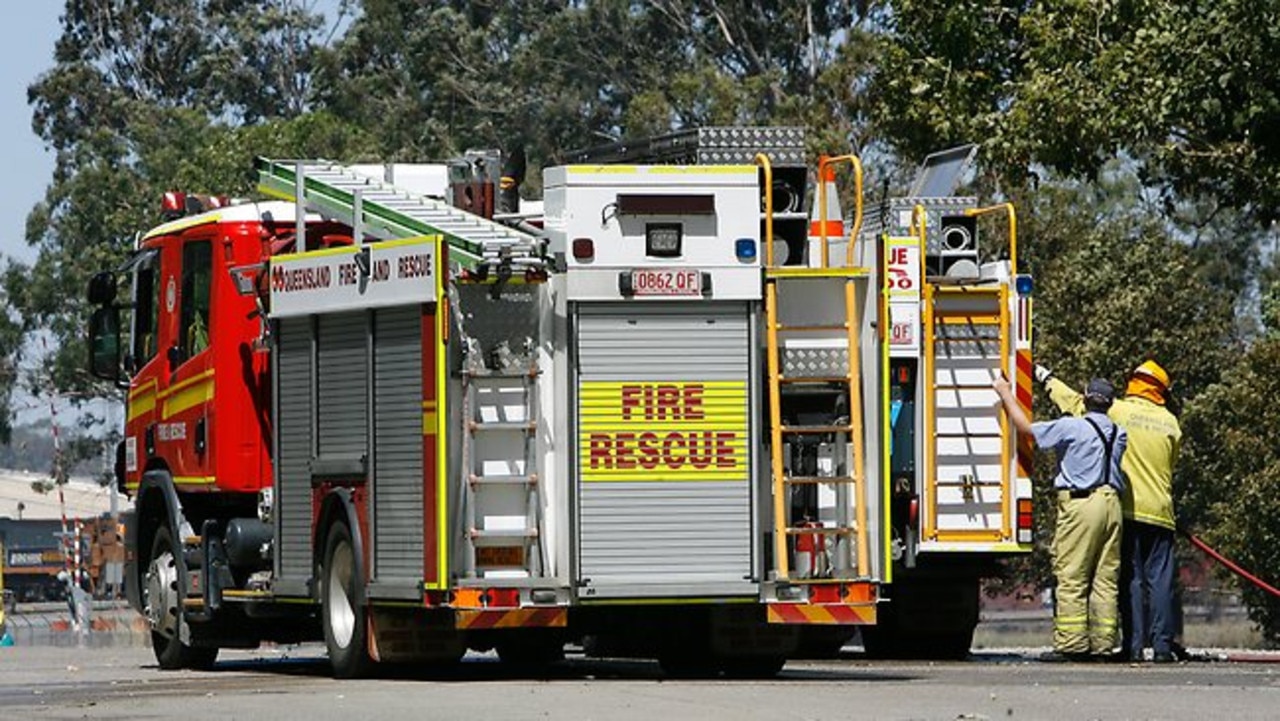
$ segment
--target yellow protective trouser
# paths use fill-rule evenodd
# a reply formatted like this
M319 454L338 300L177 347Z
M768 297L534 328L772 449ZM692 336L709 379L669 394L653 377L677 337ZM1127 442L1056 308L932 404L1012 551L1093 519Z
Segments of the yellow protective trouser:
M1057 580L1054 649L1062 653L1110 654L1119 642L1118 613L1118 582L1120 569L1122 514L1120 498L1114 488L1104 487L1083 498L1073 498L1065 491L1058 491L1057 524L1053 547L1053 569Z

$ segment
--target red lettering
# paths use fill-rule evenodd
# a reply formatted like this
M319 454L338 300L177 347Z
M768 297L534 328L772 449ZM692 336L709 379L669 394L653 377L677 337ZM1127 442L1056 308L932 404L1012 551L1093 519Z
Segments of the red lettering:
M649 432L640 434L637 447L640 466L645 469L653 469L659 464L659 450L657 444L658 440L656 434Z
M710 431L703 431L691 435L689 439L689 461L696 469L706 469L711 463L712 444Z
M636 461L633 455L634 449L632 445L635 439L635 433L618 433L615 437L615 464L618 469L634 469L636 466Z
M606 470L613 468L611 449L613 444L612 440L607 434L593 433L589 439L589 468L594 469L602 468Z
M703 408L703 400L704 386L700 385L686 385L683 390L683 418L686 420L702 420L706 417Z
M681 456L677 456L674 452L674 446L678 446L686 447L686 443L682 435L676 432L670 432L665 437L663 443L663 459L666 465L672 469L677 469L683 465L685 459Z
M680 392L678 387L673 385L658 385L656 392L656 420L680 420L679 406Z
M889 265L898 265L907 263L907 248L901 247L890 248L890 257L888 261Z
M643 394L646 420L653 420L654 397L653 394L654 389L652 385L647 384L643 386Z
M632 420L632 409L638 407L640 403L638 396L641 390L640 386L632 385L624 385L621 389L621 397L620 401L623 420Z
M734 449L731 444L736 438L737 433L729 432L717 432L715 435L715 446L716 466L719 468L731 468L735 467Z

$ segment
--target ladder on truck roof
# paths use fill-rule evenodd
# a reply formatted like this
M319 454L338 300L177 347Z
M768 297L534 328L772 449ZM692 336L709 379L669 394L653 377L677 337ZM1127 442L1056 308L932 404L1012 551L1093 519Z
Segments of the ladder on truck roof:
M326 160L276 160L258 157L256 164L261 192L285 200L298 202L323 215L340 219L379 239L404 238L439 234L449 244L451 257L465 267L509 262L513 267L522 269L541 266L541 243L537 237L457 208L441 200L415 193L357 172L354 168ZM297 181L300 175L303 179L301 193Z

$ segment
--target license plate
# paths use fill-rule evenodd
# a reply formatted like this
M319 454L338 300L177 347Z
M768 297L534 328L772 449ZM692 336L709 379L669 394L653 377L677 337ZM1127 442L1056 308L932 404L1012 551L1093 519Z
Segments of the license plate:
M698 296L702 295L701 274L698 270L653 268L632 270L632 288L636 296Z

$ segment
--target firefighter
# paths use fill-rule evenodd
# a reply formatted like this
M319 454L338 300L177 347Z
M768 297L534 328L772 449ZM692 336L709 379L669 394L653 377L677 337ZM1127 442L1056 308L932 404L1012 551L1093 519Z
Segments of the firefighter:
M1128 443L1125 431L1106 416L1114 398L1114 386L1103 378L1091 379L1082 396L1087 412L1080 418L1069 416L1046 422L1031 423L1014 396L1007 378L998 378L993 384L1008 417L1019 432L1034 438L1039 448L1056 450L1058 466L1053 485L1057 496L1057 524L1052 548L1053 568L1057 583L1053 651L1042 657L1046 661L1082 660L1111 656L1119 641L1117 598L1121 557L1121 493L1124 483L1119 464Z
M1170 384L1168 372L1152 359L1140 364L1129 377L1125 397L1112 405L1108 416L1127 431L1131 443L1122 463L1128 489L1122 497L1124 524L1122 594L1123 658L1140 662L1149 641L1156 663L1174 662L1182 650L1175 640L1177 623L1174 583L1174 520L1172 490L1172 474L1182 435L1177 419L1166 407ZM1064 411L1077 415L1083 411L1082 397L1041 365L1034 374L1045 386L1053 402Z

